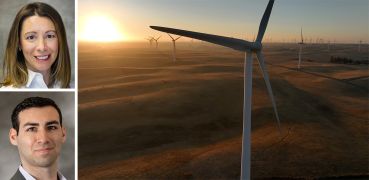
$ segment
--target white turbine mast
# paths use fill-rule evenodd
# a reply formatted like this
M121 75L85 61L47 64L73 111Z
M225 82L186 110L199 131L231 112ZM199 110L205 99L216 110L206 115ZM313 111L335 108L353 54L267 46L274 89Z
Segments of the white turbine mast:
M298 69L300 69L301 61L302 52L302 48L304 44L303 34L302 31L302 26L301 29L301 42L297 43L299 44L299 58L298 65Z
M176 59L176 43L175 45L176 40L180 39L182 36L176 37L178 38L174 38L168 33L167 33L170 37L172 39L173 47L173 60L175 63Z
M190 42L189 45L190 48L192 48L194 42L195 41L191 38L189 42Z
M331 43L329 38L327 42L328 50L328 54L330 51L330 45Z
M281 132L279 118L276 105L273 94L269 79L269 76L266 68L265 63L264 57L262 51L262 40L266 30L267 26L274 2L274 0L269 0L269 2L260 23L258 34L255 42L250 42L245 40L221 36L190 31L178 29L164 27L154 26L149 26L153 29L164 32L178 35L192 38L216 44L234 49L240 51L245 52L244 77L244 93L243 122L242 152L241 167L241 180L250 180L251 149L251 113L252 91L252 75L253 59L252 57L254 53L256 54L266 85L274 110L280 132Z

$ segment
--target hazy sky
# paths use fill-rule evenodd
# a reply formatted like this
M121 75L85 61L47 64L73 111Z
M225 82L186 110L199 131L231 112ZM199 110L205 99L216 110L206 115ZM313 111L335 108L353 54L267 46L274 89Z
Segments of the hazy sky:
M196 31L241 38L253 39L253 36L257 34L259 24L267 4L269 0L154 0L106 0L102 1L92 0L78 0L79 28L79 32L86 27L85 23L89 16L94 15L103 15L115 23L123 34L126 40L142 41L146 37L150 35L164 35L163 39L169 40L168 36L164 34L150 29L148 25L156 25ZM341 42L357 42L361 40L368 42L369 36L369 0L276 0L273 9L265 37L270 38L274 41L290 40L299 37L301 27L303 28L304 36L309 39L323 38L326 40Z

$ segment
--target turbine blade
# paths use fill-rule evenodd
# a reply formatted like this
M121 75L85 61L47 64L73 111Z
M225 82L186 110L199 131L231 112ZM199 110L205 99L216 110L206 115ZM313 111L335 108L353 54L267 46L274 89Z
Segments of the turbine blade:
M227 47L244 52L248 49L254 49L255 47L252 43L244 40L233 38L215 35L190 31L178 29L164 27L154 26L150 26L150 28L160 31L178 35L192 38L212 43Z
M276 117L278 125L279 131L281 132L280 122L278 113L274 97L270 83L269 78L268 72L267 71L265 67L265 63L263 55L259 50L256 54L257 54L258 61L263 75L264 77L264 81L265 81L268 92L269 95L272 102L272 103Z
M179 37L174 40L177 40L179 39L183 36L179 36Z
M167 33L170 37L173 41L175 39L168 33Z
M261 43L262 40L265 33L270 16L274 2L274 0L270 0L265 11L259 26L259 29L256 41L257 42Z

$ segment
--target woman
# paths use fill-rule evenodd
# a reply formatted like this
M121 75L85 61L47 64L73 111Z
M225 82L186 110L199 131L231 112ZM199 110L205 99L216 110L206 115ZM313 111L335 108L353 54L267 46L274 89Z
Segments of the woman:
M71 79L71 65L65 30L61 17L55 9L49 5L44 3L36 2L24 6L17 14L11 28L9 35L4 58L3 71L4 69L4 80L1 84L2 88L70 88L69 84Z

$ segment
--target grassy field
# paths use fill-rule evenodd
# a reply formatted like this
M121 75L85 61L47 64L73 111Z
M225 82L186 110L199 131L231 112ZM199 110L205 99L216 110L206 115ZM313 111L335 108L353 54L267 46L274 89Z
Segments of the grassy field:
M149 43L137 43L79 44L79 123L78 127L79 143L78 153L79 179L140 179L144 178L165 179L240 179L243 91L243 73L244 53L204 43L178 43L177 45L177 61L173 63L170 43L159 43L159 48L149 47ZM302 68L297 70L298 45L294 44L266 44L264 50L269 73L281 121L282 133L279 132L273 110L258 63L254 61L252 112L252 156L251 169L253 178L316 178L333 177L368 178L368 119L369 115L368 92L369 74L367 65L330 64L330 56L344 56L356 59L368 59L368 48L358 54L356 45L332 45L329 52L326 45L309 45L304 48Z

